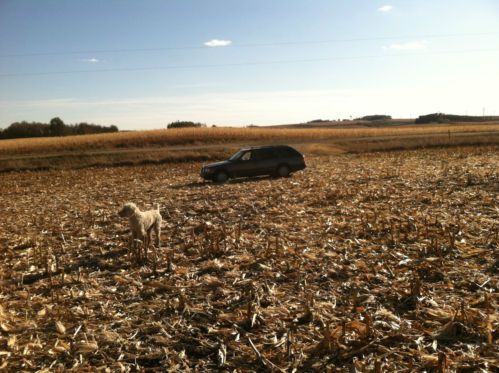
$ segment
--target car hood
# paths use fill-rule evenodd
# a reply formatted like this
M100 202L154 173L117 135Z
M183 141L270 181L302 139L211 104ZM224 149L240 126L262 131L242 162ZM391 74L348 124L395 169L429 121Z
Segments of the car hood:
M216 168L225 166L231 163L230 161L226 160L224 161L222 161L208 164L203 167L212 168Z

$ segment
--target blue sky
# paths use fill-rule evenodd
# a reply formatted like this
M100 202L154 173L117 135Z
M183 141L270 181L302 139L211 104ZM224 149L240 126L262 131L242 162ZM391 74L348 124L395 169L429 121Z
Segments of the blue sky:
M0 128L21 120L48 122L52 117L60 116L67 124L84 121L117 126L121 129L161 128L173 120L191 120L220 125L233 125L293 123L321 118L326 119L348 118L377 113L389 114L395 117L410 117L435 111L479 115L483 113L499 115L499 104L496 88L499 84L499 0L408 0L388 1L366 0L345 1L341 0L150 0L146 1L104 0L69 1L65 0L0 0Z

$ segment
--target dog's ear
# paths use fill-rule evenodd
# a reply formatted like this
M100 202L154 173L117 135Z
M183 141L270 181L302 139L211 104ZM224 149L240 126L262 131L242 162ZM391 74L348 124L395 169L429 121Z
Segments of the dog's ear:
M125 204L124 206L123 206L119 209L118 214L120 216L124 216L126 208Z
M119 215L123 217L128 217L132 214L133 214L135 209L136 209L135 205L132 203L125 203L119 212Z

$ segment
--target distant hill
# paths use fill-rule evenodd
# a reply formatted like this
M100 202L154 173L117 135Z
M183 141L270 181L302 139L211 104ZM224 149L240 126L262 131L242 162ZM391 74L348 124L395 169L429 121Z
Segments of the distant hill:
M434 113L432 114L422 115L418 117L415 121L416 124L437 123L462 122L478 122L497 121L499 120L499 116L475 116L457 115L441 113Z
M386 116L379 116L375 116L366 116L370 118L375 117L380 119L361 119L361 118L352 120L348 119L336 120L327 120L317 119L304 123L264 126L270 128L342 128L375 127L380 127L401 126L414 124L414 119L392 119L388 116L391 119L384 118L379 118Z
M375 115L369 115L358 118L355 120L377 121L382 120L390 120L393 118L389 115L381 115L377 114Z
M393 118L388 115L369 115L353 119L340 119L336 120L316 119L306 122L300 123L279 125L263 126L269 128L357 128L368 127L373 128L403 126L418 124L439 123L449 123L460 122L462 123L499 122L499 116L469 116L438 113L432 113L434 114L422 115L415 119L407 119Z

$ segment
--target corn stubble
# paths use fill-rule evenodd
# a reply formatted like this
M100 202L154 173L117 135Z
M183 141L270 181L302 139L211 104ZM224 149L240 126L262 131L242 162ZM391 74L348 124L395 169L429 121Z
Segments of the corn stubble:
M0 343L0 368L4 370L193 371L328 371L332 372L455 371L493 371L498 368L498 228L499 149L481 147L308 158L309 168L289 178L252 180L221 185L197 183L198 164L16 173L0 177L2 216L0 223L1 266ZM149 263L138 265L127 256L128 223L116 216L120 203L130 200L145 208L159 202L166 225L162 237L163 247Z

